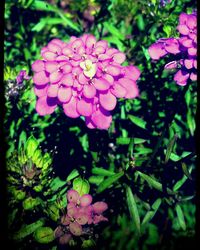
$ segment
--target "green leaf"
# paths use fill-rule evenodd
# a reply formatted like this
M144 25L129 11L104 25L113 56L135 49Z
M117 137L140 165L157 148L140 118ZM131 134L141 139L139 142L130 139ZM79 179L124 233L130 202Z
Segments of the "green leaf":
M30 136L27 141L25 145L25 147L26 153L28 158L31 158L33 155L36 149L38 148L39 144L37 140L36 140L34 136Z
M170 156L172 152L177 138L177 134L176 133L170 141L167 147L165 158L165 165L167 163L170 158Z
M150 211L147 212L144 218L143 217L142 225L144 225L150 222L156 213L161 204L162 201L159 197L153 204Z
M179 190L186 181L188 178L186 175L184 175L181 180L178 181L173 187L173 191L175 192ZM192 171L192 167L187 171L189 171L189 175Z
M144 128L142 129L146 129L146 126L147 122L142 119L132 115L128 115L128 117L131 121L133 123L139 127Z
M99 193L110 187L110 186L124 175L124 174L123 170L122 172L120 172L111 176L106 179L101 183L100 184L97 190L97 193Z
M100 167L96 168L98 167L92 169L92 171L93 174L104 176L111 176L115 174L114 172L108 170L103 168L98 168Z
M140 175L143 179L147 181L149 185L158 190L162 192L163 190L162 183L159 182L153 178L145 174L138 171L137 170L138 175ZM167 191L169 194L173 194L174 192L168 188L167 187Z
M79 194L81 196L85 194L88 194L90 189L90 185L88 181L84 179L80 178L82 177L77 177L79 178L74 179L73 184L73 189L77 191Z
M191 180L192 180L192 178L186 164L183 162L180 164L182 165L182 169L185 175Z
M67 182L70 181L79 175L79 174L78 170L74 169L72 171L68 176L66 180Z
M59 214L59 210L57 206L53 204L51 204L47 209L48 216L54 221L57 221L59 219L60 215Z
M39 1L35 0L31 7L33 9L45 11L54 12L62 19L61 25L62 23L64 26L68 26L73 29L79 32L80 30L80 29L79 25L68 18L65 13L63 13L60 9L53 5L46 3L48 2Z
M129 210L131 217L133 220L135 224L136 228L139 234L140 232L140 218L136 202L134 196L130 187L127 187L126 190L126 194L127 202Z
M29 210L33 209L37 206L41 204L41 199L37 197L37 198L28 197L28 198L24 200L22 204L24 209L25 210Z
M181 227L184 231L186 230L186 226L184 216L182 209L178 203L175 208L177 215L179 223Z
M137 25L139 30L142 31L145 29L145 25L144 20L142 14L138 14L140 15L137 15Z
M116 143L119 145L128 145L130 142L130 138L126 138L120 137L116 139Z
M98 185L104 180L104 176L90 176L88 180L89 182L93 184Z
M31 234L38 228L44 225L44 220L42 219L39 220L31 224L27 225L23 225L21 229L16 233L13 235L13 239L16 240L21 240Z
M47 244L51 242L55 239L54 234L54 230L53 232L52 228L48 227L40 227L39 229L38 227L34 233L34 237L36 241L43 244Z
M24 131L22 131L19 137L18 150L23 146L21 145L25 145L27 139L26 134L26 132Z
M120 31L119 29L114 26L109 22L104 22L104 28L105 28L115 37L116 37L121 40L124 40L125 37L124 36Z
M56 191L63 186L67 184L67 182L62 180L58 177L57 177L55 178L54 178L50 185L50 189L53 191Z

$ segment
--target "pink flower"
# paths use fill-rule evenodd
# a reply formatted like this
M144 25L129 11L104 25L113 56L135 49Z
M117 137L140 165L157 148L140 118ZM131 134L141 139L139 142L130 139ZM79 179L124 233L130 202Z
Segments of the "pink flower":
M165 69L179 69L175 75L174 78L177 84L182 86L186 85L188 80L196 81L197 77L197 20L196 13L191 14L181 13L179 17L179 24L177 28L181 36L178 38L159 39L158 41L150 46L148 50L150 55L152 59L157 60L164 56L168 54L175 54L173 55L179 54L179 59L174 61L170 62L165 65ZM181 55L182 59L180 59Z
M116 49L108 47L107 41L96 41L95 36L86 34L79 38L72 37L68 43L63 42L58 39L54 39L48 43L48 45L41 50L42 60L37 60L31 65L34 72L33 81L35 85L34 89L35 93L38 97L36 108L37 112L41 115L45 115L53 113L58 105L62 106L65 114L69 117L74 118L81 116L85 117L86 124L90 128L108 129L112 121L112 116L110 112L114 109L117 103L117 98L136 98L139 94L138 88L136 82L140 75L140 71L134 66L123 66L121 65L126 59L124 54Z

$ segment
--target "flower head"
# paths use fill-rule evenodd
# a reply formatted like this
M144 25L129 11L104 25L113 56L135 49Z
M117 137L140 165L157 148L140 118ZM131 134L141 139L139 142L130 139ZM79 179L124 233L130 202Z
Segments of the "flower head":
M34 72L33 81L35 84L34 90L38 98L36 106L36 110L41 115L52 114L58 105L62 106L65 114L69 117L74 118L81 116L85 117L86 124L90 128L94 128L107 129L110 125L112 120L112 116L110 112L114 109L117 103L117 98L133 98L138 97L139 93L136 81L140 76L140 72L138 68L134 66L124 66L120 65L126 60L124 53L109 47L107 42L102 40L97 41L93 35L86 34L79 38L73 36L67 44L58 39L54 39L48 43L48 45L41 50L42 60L37 60L31 65Z
M180 69L175 73L174 79L178 85L182 85L182 86L186 85L188 80L196 81L197 77L197 21L197 17L195 12L192 14L181 13L179 17L179 25L176 27L180 34L180 38L174 38L160 39L155 43L150 46L148 50L150 55L152 59L157 60L166 55L171 54L178 55L179 59L168 63L165 65L165 69ZM181 60L180 58L181 55Z

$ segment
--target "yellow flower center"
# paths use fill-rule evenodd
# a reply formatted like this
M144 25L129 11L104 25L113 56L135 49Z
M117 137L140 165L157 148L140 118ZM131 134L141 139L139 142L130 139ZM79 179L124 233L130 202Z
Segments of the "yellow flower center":
M92 60L87 59L86 60L80 63L80 66L83 70L83 72L85 76L90 78L91 79L93 78L96 73L97 69L96 68L96 64L91 61Z

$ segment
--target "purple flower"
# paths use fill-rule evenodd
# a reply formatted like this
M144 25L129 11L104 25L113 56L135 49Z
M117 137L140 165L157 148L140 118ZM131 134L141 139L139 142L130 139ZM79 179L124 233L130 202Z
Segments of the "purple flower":
M83 194L85 195L80 196L76 190L69 190L67 193L67 198L68 202L67 209L67 213L61 219L61 224L65 226L68 226L69 232L70 233L75 236L79 236L83 234L84 230L83 225L84 227L87 223L89 225L93 224L97 224L102 221L108 221L108 219L101 214L106 210L107 210L108 206L105 202L97 202L93 204L92 203L92 196L88 194Z
M168 54L174 54L174 55L178 54L179 58L181 57L183 58L170 62L165 65L165 69L180 69L175 73L174 79L178 85L182 86L186 85L188 80L195 81L197 80L197 18L195 12L192 14L181 13L179 17L179 24L177 28L181 36L178 38L159 39L158 41L150 46L148 50L151 58L157 60L164 56Z
M43 60L37 60L31 65L34 72L33 81L35 84L35 93L38 97L36 108L37 112L41 115L52 114L58 105L62 106L65 114L69 117L74 118L81 116L85 117L86 125L90 128L108 129L112 121L112 116L110 112L114 109L117 103L117 98L134 98L139 95L139 91L136 82L140 75L139 69L134 66L123 66L121 65L126 59L124 54L116 49L108 47L107 41L96 41L95 36L86 34L79 38L72 37L67 44L58 39L54 39L48 43L46 47L42 48L41 53Z
M28 80L31 78L27 75L26 70L21 70L17 76L16 79L17 84L22 84L24 80Z

